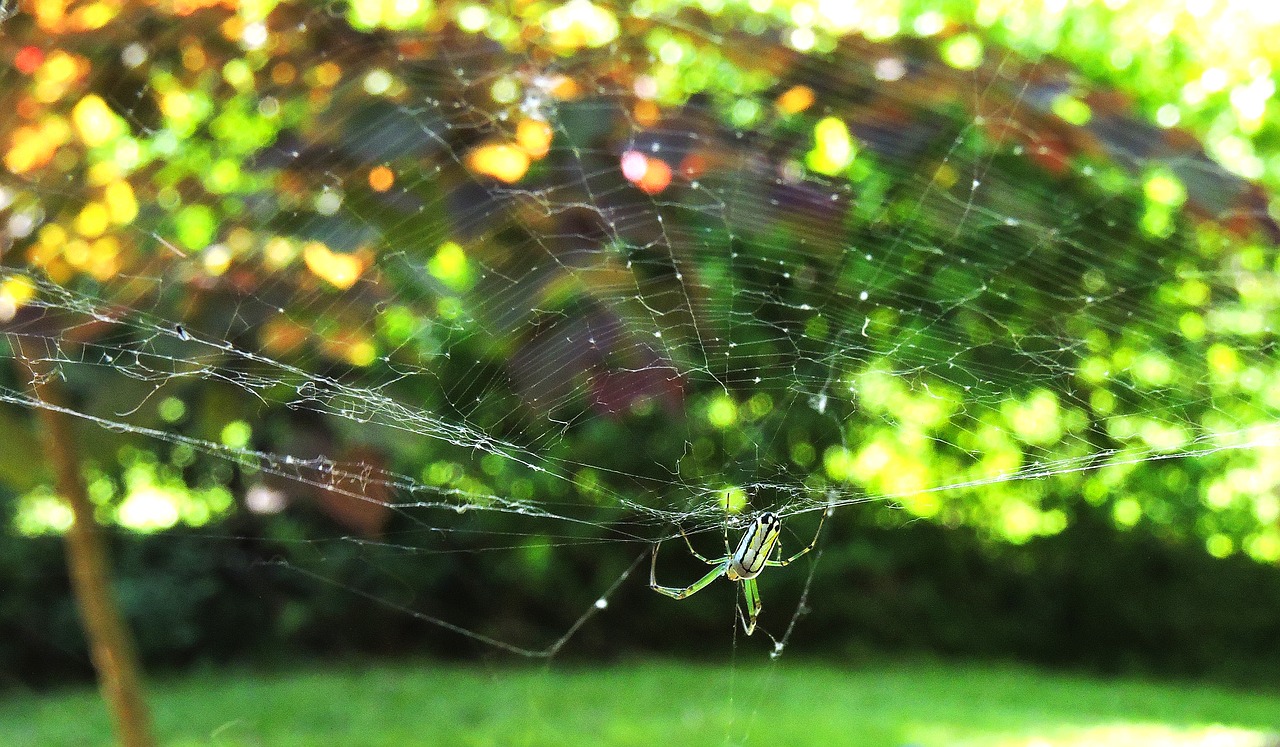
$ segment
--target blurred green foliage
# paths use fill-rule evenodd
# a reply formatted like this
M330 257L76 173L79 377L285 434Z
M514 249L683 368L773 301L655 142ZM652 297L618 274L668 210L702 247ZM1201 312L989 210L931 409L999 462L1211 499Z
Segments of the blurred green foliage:
M935 652L951 656L1028 661L1100 672L1201 676L1236 682L1273 682L1280 659L1274 644L1280 629L1274 615L1280 596L1276 570L1239 556L1216 559L1196 544L1172 543L1144 528L1118 532L1103 513L1073 515L1067 529L1057 535L994 548L972 530L901 521L886 523L868 512L831 530L805 604L811 609L788 646L792 655L857 661L885 653ZM113 544L120 599L138 637L142 655L153 667L186 667L246 660L262 663L355 653L395 657L419 651L450 659L492 655L492 649L415 619L409 610L447 617L449 622L514 644L540 648L559 636L626 567L627 559L599 553L594 544L540 553L539 537L530 536L524 553L488 553L484 535L512 526L496 520L469 525L479 536L445 554L387 546L302 540L334 532L325 517L279 515L248 523L238 520L150 536L122 533ZM10 682L40 683L89 673L55 537L5 543L0 572L6 593L0 611L0 657ZM583 629L561 656L613 658L623 651L679 653L692 659L718 658L730 652L731 585L716 586L680 605L663 604L635 577L610 598L609 609ZM803 578L774 573L763 579L766 629L779 630L798 603ZM693 579L703 566L674 552L664 559L664 572ZM414 528L392 524L388 537L411 538ZM755 640L738 642L741 649L772 648Z

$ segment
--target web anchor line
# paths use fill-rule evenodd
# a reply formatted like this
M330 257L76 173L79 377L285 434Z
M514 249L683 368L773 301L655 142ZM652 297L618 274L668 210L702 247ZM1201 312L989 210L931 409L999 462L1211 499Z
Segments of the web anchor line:
M539 649L523 647L476 632L421 611L391 601L365 591L348 586L328 577L295 565L283 559L261 561L258 565L281 567L327 585L358 596L376 604L494 648L528 658L553 659L586 622L608 607L608 600L629 577L648 555L647 549L639 555L628 567L575 621L562 635L545 648Z

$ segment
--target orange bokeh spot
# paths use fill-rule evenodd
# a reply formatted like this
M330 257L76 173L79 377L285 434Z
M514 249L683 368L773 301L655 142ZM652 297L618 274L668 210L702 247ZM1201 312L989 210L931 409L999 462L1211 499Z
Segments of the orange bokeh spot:
M24 174L45 165L52 159L58 148L70 139L71 130L66 121L56 117L49 117L39 124L21 127L14 131L9 149L4 156L5 167L13 174Z
M395 177L391 169L384 165L380 165L370 170L368 178L369 184L372 189L377 192L386 192L394 185Z
M539 159L545 156L549 151L553 136L553 130L547 122L534 119L526 119L521 121L517 127L516 138L517 144L534 159Z
M547 122L533 119L525 119L520 122L517 128L516 139L517 143L532 159L540 159L548 153L553 137L553 132L551 127Z
M466 158L467 167L475 173L491 177L506 183L514 183L524 176L530 166L531 160L529 154L521 148L514 145L499 143L494 143L481 146L470 152Z
M270 352L277 355L294 351L307 341L309 333L307 328L284 318L276 318L268 321L261 327L259 334L261 344Z
M324 62L312 69L313 78L316 84L323 87L331 87L335 85L340 81L342 74L341 67L335 63L331 62Z
M651 195L662 192L670 183L672 179L672 171L670 167L664 160L656 158L649 158L645 172L637 184L640 189Z
M660 110L657 104L652 101L642 100L636 103L633 110L633 115L639 125L648 128L657 125L660 119Z
M175 13L180 16L187 16L202 10L223 4L223 0L174 0L173 7Z
M274 65L271 70L271 78L273 82L279 85L285 85L291 83L296 77L297 72L295 67L291 64L287 62L281 62Z
M208 62L208 56L201 46L194 39L189 42L184 37L184 42L181 57L183 67L190 71L197 72L204 69Z
M777 109L784 114L794 114L806 110L815 103L815 92L807 86L798 85L791 88L779 96L776 102Z
M582 91L581 86L572 78L562 75L558 75L552 81L549 90L553 96L562 101L572 100L581 95Z
M624 177L645 192L652 195L661 192L670 184L673 175L671 167L662 159L647 156L635 150L623 154L620 163Z

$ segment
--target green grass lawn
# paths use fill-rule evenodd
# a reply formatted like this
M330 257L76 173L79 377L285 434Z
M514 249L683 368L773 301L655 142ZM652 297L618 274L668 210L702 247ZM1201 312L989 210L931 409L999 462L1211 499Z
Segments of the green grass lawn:
M991 665L881 664L843 667L784 659L775 664L741 663L735 666L667 662L594 667L553 663L547 667L446 666L424 663L288 673L209 673L154 682L151 687L156 725L165 745L534 745L597 744L662 746L739 744L919 746L966 745L1042 747L1160 745L1219 747L1275 747L1280 744L1280 691L1252 692L1197 684L1095 679ZM0 703L0 745L89 745L109 743L110 731L104 708L93 691L83 689L47 695L5 695Z

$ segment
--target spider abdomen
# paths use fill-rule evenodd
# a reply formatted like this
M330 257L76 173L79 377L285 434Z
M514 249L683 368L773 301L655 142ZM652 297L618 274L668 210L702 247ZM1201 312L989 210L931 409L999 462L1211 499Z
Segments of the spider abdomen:
M745 533L730 558L726 576L731 580L742 580L755 578L762 572L771 553L780 536L781 520L777 515L771 512L764 512L757 517Z

